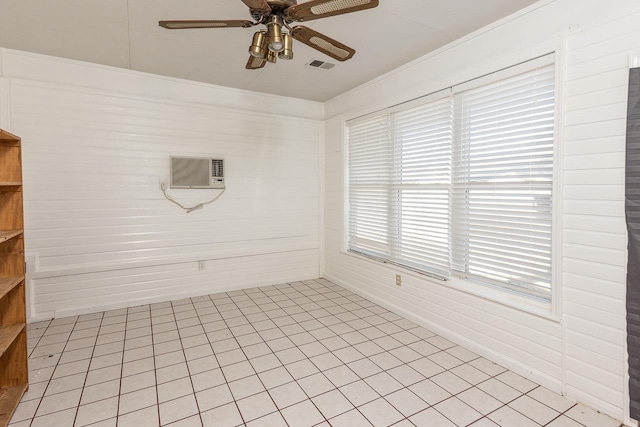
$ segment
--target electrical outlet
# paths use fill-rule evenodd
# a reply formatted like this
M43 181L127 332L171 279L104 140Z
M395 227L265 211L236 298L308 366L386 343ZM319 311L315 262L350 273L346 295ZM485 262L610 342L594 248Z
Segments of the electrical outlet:
M396 285L398 286L402 286L402 279L401 275L396 275Z
M198 261L198 269L200 270L204 270L205 268L205 261Z

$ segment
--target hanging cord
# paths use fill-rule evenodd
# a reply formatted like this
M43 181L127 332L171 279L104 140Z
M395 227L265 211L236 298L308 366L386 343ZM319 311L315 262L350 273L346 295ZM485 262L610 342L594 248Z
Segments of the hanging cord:
M201 209L205 206L210 204L217 200L225 191L224 187L221 192L217 196L210 200L206 202L201 203L192 207L186 207L177 201L170 195L166 191L166 183L162 182L161 185L161 189L166 199L175 204L186 211L186 213L190 213L196 210Z

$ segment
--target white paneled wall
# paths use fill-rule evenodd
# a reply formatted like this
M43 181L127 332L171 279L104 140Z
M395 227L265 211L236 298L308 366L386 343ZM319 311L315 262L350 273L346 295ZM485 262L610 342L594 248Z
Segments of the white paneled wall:
M624 166L626 102L629 56L640 56L640 3L636 0L542 0L535 5L324 104L245 92L83 63L0 49L0 126L24 137L26 233L31 315L34 319L117 307L252 286L305 279L322 274L385 305L447 337L554 390L629 422L626 391ZM558 179L561 198L555 205L560 227L555 245L557 290L554 309L547 313L524 308L515 301L500 301L403 270L403 287L395 287L395 276L400 270L344 252L344 121L553 51L557 52L559 74ZM225 157L227 191L219 200L202 211L186 214L163 198L158 183L168 180L169 155ZM195 204L219 194L214 189L172 192L183 203Z
M563 314L566 342L566 381L568 393L587 403L618 408L626 403L625 390L626 352L624 346L626 338L625 300L626 278L626 228L624 212L625 148L629 58L634 55L640 56L640 10L577 33L567 39L566 104L564 119L564 181Z
M325 276L397 309L442 334L555 390L628 422L626 389L625 304L626 231L624 215L624 158L629 55L640 56L640 3L634 0L603 2L596 0L557 0L543 2L331 101L326 104L325 140L326 174ZM559 163L562 200L556 204L562 226L554 250L557 256L558 287L555 311L545 317L479 296L344 252L344 121L499 69L551 51L557 51L560 83ZM403 287L395 287L395 276L400 271L403 276Z
M199 84L170 79L17 52L3 49L2 103L9 110L0 125L23 137L24 175L27 261L29 265L31 317L42 318L245 287L312 278L319 275L319 154L322 105L272 96L267 104L265 96ZM169 156L224 157L227 191L214 203L189 215L163 198L159 182L168 182ZM182 204L193 205L215 197L220 190L169 190ZM47 77L46 70L63 70ZM111 82L119 79L122 85L116 89ZM203 271L198 268L198 261L205 261ZM269 113L260 111L269 105Z

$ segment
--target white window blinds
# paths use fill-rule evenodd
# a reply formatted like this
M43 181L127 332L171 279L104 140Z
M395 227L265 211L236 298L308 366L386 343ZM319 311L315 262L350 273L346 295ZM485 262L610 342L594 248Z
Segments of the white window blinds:
M391 115L395 151L394 156L395 184L392 198L397 222L397 241L393 253L395 262L439 275L447 276L449 270L450 222L450 199L451 165L452 111L450 97L423 106Z
M466 275L480 277L527 290L531 294L549 297L551 284L551 243L555 98L555 71L552 65L502 81L455 95L456 134L454 143L453 212L452 226L453 232L452 259L453 269Z
M350 250L437 275L448 275L450 263L450 208L452 109L451 98L448 96L418 107L387 114L350 124L348 128L349 210L348 237Z
M348 249L380 260L405 266L443 279L455 274L487 284L513 289L537 297L550 298L551 278L551 242L555 97L555 73L552 65L468 90L454 90L455 95L434 97L418 106L399 108L348 123L348 192L349 202L347 231Z
M392 226L391 221L390 208L391 204L390 195L392 181L393 165L391 161L393 153L390 132L390 121L388 116L382 116L365 121L349 127L349 202L350 206L349 223L349 240L351 248L373 256L378 256L385 259L389 257L393 238L390 232Z

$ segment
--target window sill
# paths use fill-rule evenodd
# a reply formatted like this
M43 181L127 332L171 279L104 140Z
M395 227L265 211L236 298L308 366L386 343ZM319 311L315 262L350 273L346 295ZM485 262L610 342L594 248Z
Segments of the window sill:
M493 288L459 278L453 277L449 281L441 283L442 285L494 302L534 315L558 322L560 321L560 317L553 314L552 302L545 302Z
M341 254L363 261L377 265L381 265L407 276L413 277L433 283L438 285L447 287L496 303L524 312L556 322L560 322L560 317L554 313L552 303L540 301L523 296L506 292L456 277L452 277L446 281L441 281L424 274L419 273L396 265L387 264L343 249Z

